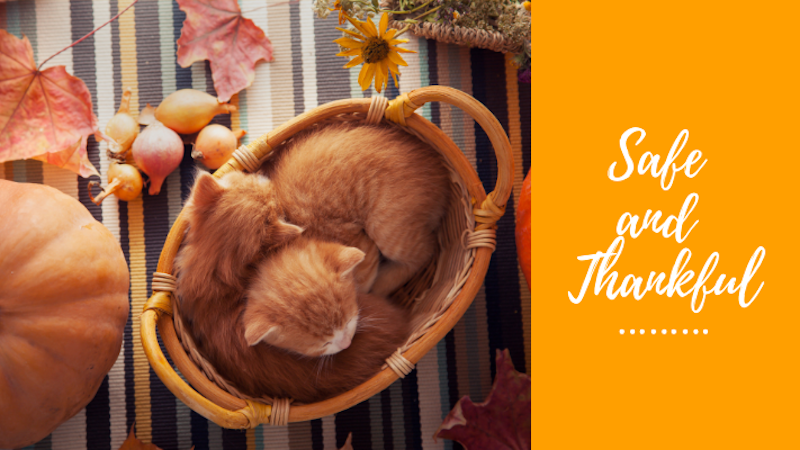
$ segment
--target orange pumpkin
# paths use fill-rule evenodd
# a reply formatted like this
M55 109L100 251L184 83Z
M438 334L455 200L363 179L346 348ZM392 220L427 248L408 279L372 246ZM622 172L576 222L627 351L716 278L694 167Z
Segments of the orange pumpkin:
M122 250L114 236L76 200L48 186L0 180L0 448L23 447L42 439L88 404L119 355L129 310L128 299L129 273Z
M531 182L531 174L530 170L523 183L519 202L516 213L516 230L515 235L519 262L527 281L529 289L531 285Z

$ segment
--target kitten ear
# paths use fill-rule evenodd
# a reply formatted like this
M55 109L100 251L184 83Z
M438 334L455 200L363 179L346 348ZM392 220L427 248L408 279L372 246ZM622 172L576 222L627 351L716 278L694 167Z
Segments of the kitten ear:
M336 258L337 269L340 273L341 278L343 279L352 273L358 264L362 262L365 258L366 254L358 248L352 247L346 247L340 251Z
M254 346L260 342L271 344L277 341L277 338L280 334L280 327L276 325L273 325L265 321L256 319L249 321L247 320L248 316L245 317L245 340L249 346Z
M218 182L213 176L205 172L200 172L194 184L192 191L193 200L196 205L201 206L209 206L215 204L223 194L225 189Z
M304 228L298 226L284 221L283 219L278 219L274 225L272 232L272 237L275 244L278 245L285 243L294 238L301 235L304 230Z

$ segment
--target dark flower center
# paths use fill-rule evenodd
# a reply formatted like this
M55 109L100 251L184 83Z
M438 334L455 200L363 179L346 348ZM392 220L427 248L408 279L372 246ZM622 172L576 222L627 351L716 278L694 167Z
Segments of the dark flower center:
M366 42L363 48L363 58L366 63L376 63L382 61L388 56L389 50L389 45L387 41L377 37L370 37Z

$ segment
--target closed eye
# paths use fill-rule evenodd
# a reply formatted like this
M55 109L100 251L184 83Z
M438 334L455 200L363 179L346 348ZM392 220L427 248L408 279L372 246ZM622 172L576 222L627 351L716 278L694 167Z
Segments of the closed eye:
M332 344L332 342L328 341L330 342L326 342L323 346L323 348L328 346Z

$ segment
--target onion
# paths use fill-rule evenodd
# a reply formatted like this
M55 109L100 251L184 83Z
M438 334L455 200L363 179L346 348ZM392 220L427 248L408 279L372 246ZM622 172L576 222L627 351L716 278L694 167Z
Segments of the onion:
M88 186L91 201L98 205L110 194L114 194L121 200L130 201L138 197L141 192L143 184L142 178L138 170L134 167L127 164L111 163L108 172L108 185L99 196L95 198L92 193L92 186L99 186L99 182L90 182Z
M155 119L154 115L156 108L147 103L145 108L142 109L139 114L138 123L145 126L150 125Z
M245 130L238 130L234 132L224 126L216 124L211 124L202 129L198 135L192 151L192 157L201 162L209 169L216 169L222 166L227 161L238 146L238 140L247 133Z
M197 132L210 122L215 115L236 111L236 107L226 103L220 103L217 98L203 92L192 89L185 89L174 92L165 98L155 111L155 119L162 122L165 126L181 134L189 134Z
M109 142L109 150L115 154L120 154L128 151L139 133L139 125L135 119L129 114L129 105L131 94L130 89L126 89L123 95L118 112L108 122L105 129L105 135L111 138L113 141Z
M150 186L148 191L150 195L157 195L165 178L180 165L184 152L183 142L177 133L156 120L142 131L132 146L133 157L137 167L150 177Z

